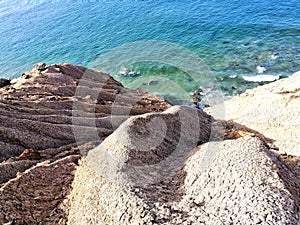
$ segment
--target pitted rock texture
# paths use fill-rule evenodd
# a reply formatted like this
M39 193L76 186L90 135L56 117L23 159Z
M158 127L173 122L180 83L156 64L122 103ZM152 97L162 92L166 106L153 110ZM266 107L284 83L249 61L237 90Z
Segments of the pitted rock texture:
M276 154L269 150L265 142L256 137L245 137L234 140L229 140L216 142L212 141L205 131L211 129L212 119L203 113L199 115L201 133L205 136L197 136L197 140L201 142L207 142L193 149L184 149L181 153L179 149L174 150L180 153L175 157L183 160L179 160L172 165L168 163L168 173L163 173L164 166L160 166L171 157L173 148L163 144L155 146L160 152L171 151L162 157L159 153L153 157L154 148L146 150L147 146L137 140L140 136L146 134L150 137L163 135L176 142L178 134L169 135L157 132L156 127L149 125L156 118L162 117L166 121L165 114L179 113L180 109L173 107L163 113L157 114L148 114L131 118L123 124L99 146L89 152L88 156L84 159L76 172L72 193L69 198L71 207L68 224L163 224L168 225L179 224L244 224L290 224L297 225L299 220L299 214L295 200L281 177L290 175L291 171L279 160ZM174 114L168 119L167 128L177 123ZM190 139L183 135L182 143L191 144ZM143 130L142 134L130 135L133 130ZM191 130L197 126L193 122L189 125ZM117 134L124 134L124 136L117 138ZM189 110L180 111L188 114ZM185 133L190 129L179 131ZM159 160L155 160L158 156Z
M163 111L171 106L165 101L142 90L133 91L125 88L110 76L106 74L87 69L83 67L67 64L46 66L44 63L40 63L30 71L23 74L20 78L10 81L1 80L0 95L0 163L0 223L25 224L52 224L63 223L66 219L66 211L60 210L59 207L69 193L78 159L100 143L109 135L124 121L132 115L136 115L154 111ZM46 166L38 163L48 162Z
M185 174L182 170L185 162L192 153L193 149L198 145L209 141L211 136L212 118L202 111L188 107L174 106L161 113L149 113L129 118L111 135L98 146L89 152L76 174L73 191L70 197L71 204L69 224L142 224L153 221L154 217L149 210L157 203L171 202L180 200L183 193L182 188Z
M300 71L290 77L265 85L249 90L242 94L220 104L207 109L206 111L216 119L230 120L234 124L239 124L260 133L268 143L269 147L274 150L280 160L291 173L280 177L285 181L287 187L292 194L296 202L299 212L300 210Z
M156 177L151 173L155 172L161 178L159 181L163 180L164 175L168 175L175 170L179 170L188 156L188 153L194 149L198 145L209 141L211 137L212 123L215 121L209 116L200 110L184 106L174 106L161 113L150 113L132 117L126 120L118 129L91 152L87 155L86 159L90 166L94 168L100 175L105 176L112 177L112 179L116 179L126 177L126 183L132 178L133 184L157 183ZM123 171L119 178L119 173L114 173L114 171ZM136 179L138 173L139 179Z
M69 224L176 224L287 224L297 224L299 219L299 212L297 208L297 202L287 185L291 184L281 177L295 177L275 153L271 151L263 138L259 137L252 137L255 133L238 139L214 142L215 137L212 133L218 122L203 112L186 107L172 107L162 113L146 114L129 118L117 130L94 149L90 151L77 171L73 186L73 190L70 196L71 208L69 216Z
M187 175L185 181L185 185L186 195L179 205L185 208L190 219L195 215L199 224L283 224L298 224L299 220L299 212L297 208L297 203L287 187L285 181L280 177L290 175L291 173L278 158L276 154L270 151L265 143L255 137L245 137L239 139L220 142L213 142L207 143L199 147L196 152L187 162L185 168ZM208 157L208 163L200 163L206 161Z

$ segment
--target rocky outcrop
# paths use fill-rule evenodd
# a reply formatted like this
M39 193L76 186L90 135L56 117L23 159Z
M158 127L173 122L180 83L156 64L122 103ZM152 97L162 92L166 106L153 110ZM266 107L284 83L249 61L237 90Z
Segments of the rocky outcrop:
M289 155L300 156L300 91L300 71L288 78L279 80L275 82L249 90L244 93L229 100L221 104L208 108L207 112L217 119L230 120L246 126L263 134L267 137L273 140L274 147L281 151L281 153L285 153Z
M271 224L298 224L299 218L299 212L297 208L297 203L294 197L286 186L287 182L280 177L284 176L291 175L291 171L278 159L276 154L272 153L268 147L263 141L256 137L245 137L234 140L228 140L220 142L211 142L199 147L197 152L187 161L185 169L187 173L185 184L186 195L182 201L186 205L187 213L192 225L196 218L199 224ZM207 156L212 151L216 151L213 162L204 168L199 165Z
M181 171L184 163L197 145L206 142L210 139L211 127L213 121L211 117L199 110L187 107L173 107L168 110L159 114L150 113L129 118L111 135L107 138L97 147L89 152L84 161L83 166L79 167L74 184L74 189L71 196L71 206L69 224L143 224L143 222L150 222L152 217L146 209L150 209L156 203L181 199L181 188L184 175Z
M0 98L0 193L0 223L25 224L51 224L64 223L67 215L63 209L66 197L69 193L75 170L79 159L109 135L124 121L131 115L136 115L154 111L162 111L171 106L165 101L142 90L133 91L125 88L118 82L108 75L77 66L67 64L46 66L43 62L30 71L25 73L19 78L3 85L1 79Z
M0 78L0 88L5 86L10 85L11 80L10 79Z
M262 138L250 137L257 134L248 132L244 137L233 140L220 141L222 129L227 123L216 121L203 112L198 110L185 107L173 107L162 113L148 114L132 117L126 121L97 147L90 151L77 170L73 186L73 190L69 198L71 207L69 217L69 224L208 224L297 224L298 217L295 199L286 187L285 181L280 178L291 173L268 147Z
M285 184L285 186L293 196L299 212L300 206L300 128L300 71L288 78L279 80L269 84L249 90L242 94L220 104L207 109L207 112L217 119L229 120L234 124L238 123L240 127L245 127L261 134L262 134L269 147L274 151L278 158L284 165L282 166L291 172L279 175Z
M200 110L184 106L171 106L163 100L142 90L128 90L108 75L69 64L47 66L41 62L32 71L24 73L21 77L0 88L0 201L0 223L15 224L164 224L298 224L300 219L300 165L298 144L299 132L299 74L249 91L224 103L207 109L208 114Z
M133 184L157 183L156 177L151 173L154 172L163 179L164 174L168 176L177 169L181 167L189 155L189 152L198 145L209 141L211 135L213 119L202 111L188 107L174 106L159 114L157 113L150 113L132 117L126 120L118 129L91 152L87 155L86 160L90 166L102 176L107 176L122 183L122 177L126 177L125 183L132 179ZM113 171L123 171L120 178L118 173L114 174Z

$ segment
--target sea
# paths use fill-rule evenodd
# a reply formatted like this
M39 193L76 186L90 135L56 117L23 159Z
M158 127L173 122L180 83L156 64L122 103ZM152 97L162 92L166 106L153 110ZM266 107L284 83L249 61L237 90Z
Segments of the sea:
M185 101L192 97L202 97L217 90L225 98L241 93L247 89L274 80L288 76L300 70L300 0L294 0L148 0L0 0L0 78L16 78L39 62L50 64L71 63L109 73L127 87L135 89L142 88L165 98L174 103Z

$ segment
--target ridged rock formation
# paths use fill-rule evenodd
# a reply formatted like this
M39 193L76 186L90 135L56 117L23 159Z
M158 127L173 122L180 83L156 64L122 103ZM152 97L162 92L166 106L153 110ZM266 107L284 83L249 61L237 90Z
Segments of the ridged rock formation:
M162 113L149 113L144 115L132 117L126 121L97 147L89 152L76 172L72 193L69 198L71 207L69 217L69 224L122 224L126 225L137 224L177 224L221 224L297 224L299 217L296 200L286 187L286 180L281 179L282 176L292 176L291 172L277 157L269 148L266 142L258 137L250 137L258 134L244 131L245 136L234 140L219 141L222 125L226 126L226 122L216 121L203 112L186 107L173 107Z
M41 62L32 71L24 73L19 79L10 82L2 80L0 91L0 196L0 223L25 224L51 224L64 223L66 216L63 209L66 203L66 197L69 193L74 174L78 161L86 152L99 144L103 139L109 135L125 120L131 115L136 115L154 111L162 111L171 106L165 101L142 90L133 91L125 88L118 82L108 75L90 70L83 67L65 64L47 66Z

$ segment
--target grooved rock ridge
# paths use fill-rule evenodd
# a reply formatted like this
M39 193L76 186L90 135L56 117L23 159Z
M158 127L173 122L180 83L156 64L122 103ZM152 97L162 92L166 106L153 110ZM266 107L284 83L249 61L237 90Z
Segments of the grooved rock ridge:
M296 181L293 173L278 157L270 148L266 142L253 134L231 140L223 140L221 134L211 135L214 131L219 133L221 127L227 124L223 121L216 121L203 112L195 109L175 106L162 113L151 113L132 117L126 121L97 147L89 152L76 172L72 192L69 197L71 207L69 214L69 224L177 224L275 224L298 224L299 216L296 196L285 186L290 182ZM292 179L287 182L282 176L288 176ZM159 118L163 120L157 124ZM178 122L184 126L178 126ZM168 133L170 127L172 132Z
M64 224L67 218L64 208L66 204L66 198L69 193L78 161L86 152L99 144L103 139L109 135L124 121L131 115L136 115L154 111L163 111L171 106L165 101L142 90L133 91L125 88L118 82L114 80L111 76L78 66L68 64L47 66L41 63L30 71L25 73L17 80L1 82L0 95L0 217L0 223L23 224Z

